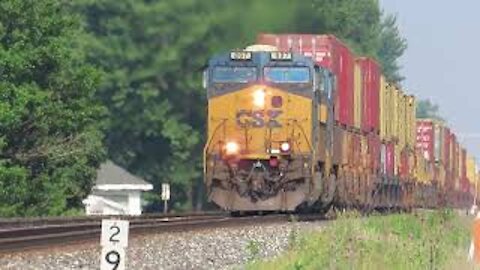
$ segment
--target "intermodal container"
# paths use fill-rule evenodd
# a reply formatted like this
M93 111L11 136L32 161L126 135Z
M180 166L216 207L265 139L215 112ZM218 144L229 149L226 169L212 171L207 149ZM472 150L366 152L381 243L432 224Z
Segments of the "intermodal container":
M460 177L460 171L459 167L460 161L460 147L457 141L455 136L455 140L452 141L454 146L453 147L454 152L453 155L453 175L452 179L454 183L454 186L455 190L460 190L460 185L459 181Z
M392 85L388 84L390 85L387 87L386 96L386 106L385 106L387 117L387 135L389 139L390 140L394 140L394 134L395 114L395 110L396 112L395 105L395 91Z
M443 147L444 151L443 152L443 165L447 171L450 170L451 166L450 165L450 145L451 137L450 130L448 127L444 127L443 131L444 133L443 138L444 136Z
M361 154L362 168L366 170L370 170L371 169L370 158L368 150L368 137L366 136L359 136L361 143Z
M457 161L456 156L456 137L454 133L452 132L450 132L450 163L449 168L451 172L451 180L453 184L455 183L454 179L456 178L456 174L457 174L455 165Z
M391 117L390 126L391 124L390 130L390 134L393 139L393 140L397 141L398 139L398 132L399 112L399 100L400 92L398 88L394 85L392 85L391 88Z
M468 180L471 184L475 184L476 174L477 169L476 168L476 162L475 158L470 155L467 155L466 170L466 176Z
M408 147L413 149L414 146L415 148L416 140L416 109L415 96L411 95L407 97L406 106L406 118L407 116L406 124L407 122L406 129L407 129L406 134L407 134L406 143Z
M388 116L387 112L388 108L387 97L388 85L384 76L381 76L380 83L380 94L379 92L380 100L380 137L381 139L386 141L390 139L387 134Z
M438 123L434 123L434 160L437 164L443 162L443 158L442 160L444 150L443 145L444 138L443 125L437 122Z
M436 172L435 179L439 184L440 186L445 187L446 181L446 172L444 166L438 165L436 167L435 165Z
M414 164L414 178L417 182L421 183L425 183L430 182L431 178L429 174L429 165L430 163L425 159L424 154L421 150L417 148L415 151Z
M418 119L416 127L417 132L416 139L416 148L420 149L425 159L430 162L434 162L434 124L432 120L428 120Z
M381 82L380 73L380 68L377 62L370 58L360 58L356 60L359 62L361 70L362 86L362 101L363 99L362 108L362 130L366 132L378 132L380 127L380 90Z
M398 114L397 126L398 140L398 144L402 150L406 145L407 131L407 125L406 108L406 104L407 100L406 97L401 90L399 90L398 95L398 111L397 116Z
M381 141L380 137L376 134L372 133L367 134L368 144L368 151L370 158L370 163L371 173L375 175L376 175L380 168L381 162L381 158L380 154L381 148Z
M460 176L460 180L461 178L464 182L467 178L467 153L465 148L462 148L461 150L461 154L460 159L461 157L460 164L460 171L461 169Z
M385 163L386 175L390 177L396 175L395 160L395 145L393 142L388 142L390 143L387 143L385 149L386 147L385 159Z
M335 120L344 125L353 126L354 122L354 115L353 111L354 105L354 58L353 54L348 47L333 35L292 34L259 34L257 37L257 44L273 45L282 51L290 51L302 53L306 56L310 57L320 66L330 69L337 77L337 85L335 103Z
M352 154L353 160L351 161L351 165L352 164L358 169L362 167L362 152L361 139L359 134L353 133L352 134L352 138L351 136L352 144L353 156Z
M362 129L362 120L363 116L362 107L363 107L362 103L362 94L364 87L364 85L362 81L362 74L361 63L358 58L355 62L354 71L354 127L358 129Z
M405 148L401 153L400 165L400 169L399 173L401 178L404 179L408 179L410 175L410 163L409 150Z

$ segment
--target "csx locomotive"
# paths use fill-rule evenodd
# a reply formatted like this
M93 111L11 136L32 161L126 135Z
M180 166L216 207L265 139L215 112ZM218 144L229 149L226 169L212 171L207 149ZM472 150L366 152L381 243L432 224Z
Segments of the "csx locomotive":
M204 175L209 199L224 209L232 211L291 211L305 208L322 210L327 209L332 203L336 191L335 179L338 169L333 161L333 139L334 135L333 104L332 98L335 94L335 76L328 70L315 65L311 58L292 52L282 52L271 46L254 45L245 49L217 55L211 58L204 73L204 84L208 97L208 133L204 151Z

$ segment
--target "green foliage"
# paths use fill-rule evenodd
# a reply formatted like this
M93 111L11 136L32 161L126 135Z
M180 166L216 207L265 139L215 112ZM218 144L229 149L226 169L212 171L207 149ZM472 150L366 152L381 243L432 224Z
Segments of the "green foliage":
M250 240L247 245L246 248L248 255L248 260L250 261L254 261L259 258L258 257L260 253L260 244L258 241Z
M407 43L405 39L401 36L397 26L396 16L390 14L383 17L382 24L381 22L380 41L379 48L377 54L379 60L383 68L383 71L388 80L394 82L398 82L403 81L404 77L400 75L399 71L400 67L397 61L399 57L403 55L403 54L407 48Z
M296 5L297 9L292 9L296 15L292 29L294 32L307 33L330 33L335 35L345 41L353 49L356 54L370 56L376 59L382 66L383 72L388 80L396 83L402 81L403 77L399 75L398 57L402 56L407 47L406 40L401 36L397 26L396 17L390 14L382 14L377 0L313 0L311 1L302 1L302 4Z
M353 218L349 215L340 217L334 223L317 233L305 233L294 247L282 256L271 261L255 262L250 264L247 268L254 269L352 269L352 266L356 269L442 269L456 258L452 255L458 255L457 251L461 251L462 259L466 257L469 238L469 230L458 216L449 211L444 212L424 213L409 215L373 216L368 218Z
M442 121L444 120L440 115L439 110L439 106L428 99L424 100L421 100L417 102L416 109L416 117L419 118L429 118L438 120Z
M103 110L95 101L94 96L99 76L96 69L85 63L84 49L78 41L83 35L77 18L69 14L62 0L5 0L0 2L0 216L35 215L59 215L68 209L81 206L81 200L90 190L99 161L103 158L102 135L99 131L99 120Z

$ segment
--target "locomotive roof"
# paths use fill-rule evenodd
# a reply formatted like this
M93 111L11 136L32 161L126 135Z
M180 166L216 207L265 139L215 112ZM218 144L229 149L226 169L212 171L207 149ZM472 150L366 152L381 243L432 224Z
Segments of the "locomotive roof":
M307 57L302 54L294 52L279 52L282 53L286 53L291 54L291 60L272 60L270 56L276 52L268 51L244 51L235 50L226 52L214 55L209 61L209 66L222 65L227 65L225 64L242 66L257 65L262 65L274 62L278 65L292 66L293 65L309 66L313 67L314 64L312 59L309 57ZM251 54L251 59L239 60L232 60L231 55L232 52L243 52Z

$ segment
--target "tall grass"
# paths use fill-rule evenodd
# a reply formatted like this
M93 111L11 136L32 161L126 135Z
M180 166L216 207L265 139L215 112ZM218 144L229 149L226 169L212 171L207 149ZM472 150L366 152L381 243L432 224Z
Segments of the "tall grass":
M361 217L354 213L343 214L332 224L330 224L320 231L311 232L298 235L286 253L276 259L268 261L253 261L246 267L250 269L408 269L443 269L455 264L453 260L466 260L469 241L469 222L450 211L446 210L437 212L425 212L410 214L398 214L386 216L379 216Z

